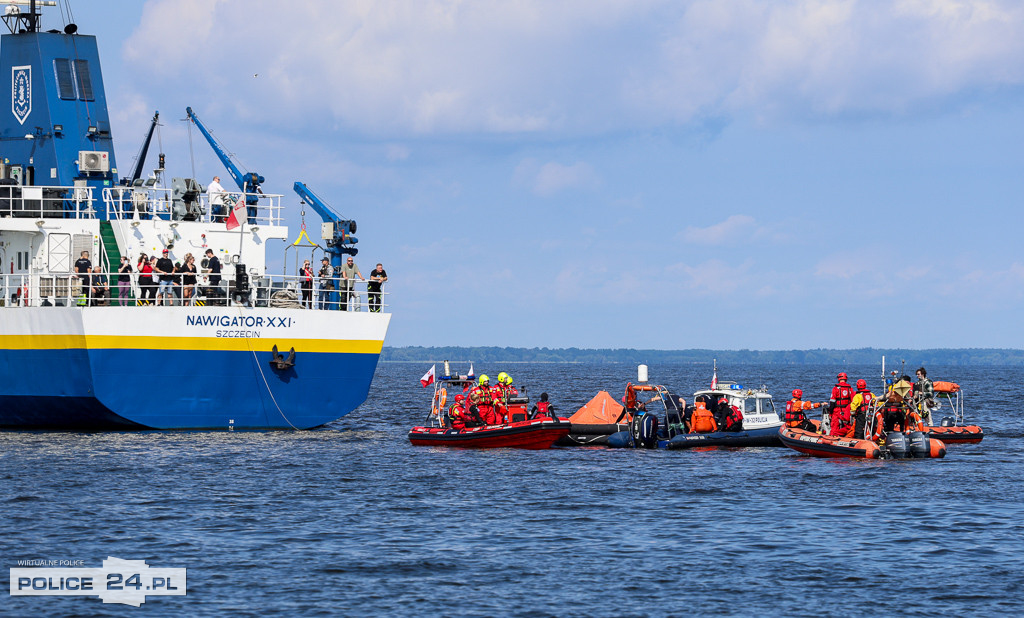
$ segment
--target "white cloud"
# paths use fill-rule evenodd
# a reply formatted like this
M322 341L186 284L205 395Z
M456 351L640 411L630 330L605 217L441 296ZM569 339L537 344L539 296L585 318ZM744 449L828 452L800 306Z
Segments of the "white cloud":
M542 164L532 159L526 159L519 164L514 172L513 181L515 185L527 187L536 194L543 197L549 197L555 194L568 189L592 188L599 184L599 178L590 165L583 162L578 162L566 165L556 162L549 162Z
M832 117L845 114L903 114L955 96L960 98L1024 84L1024 4L1008 0L788 0L771 3L757 0L570 0L554 3L545 0L499 1L308 0L291 4L285 14L277 0L150 0L141 23L123 48L126 62L137 69L140 88L179 83L205 110L222 108L267 124L305 123L341 127L374 134L548 133L599 133L733 115Z
M688 243L706 245L722 245L731 241L735 242L739 234L744 234L742 241L747 241L756 223L754 218L746 215L731 215L723 222L703 228L688 226L680 235L681 239Z

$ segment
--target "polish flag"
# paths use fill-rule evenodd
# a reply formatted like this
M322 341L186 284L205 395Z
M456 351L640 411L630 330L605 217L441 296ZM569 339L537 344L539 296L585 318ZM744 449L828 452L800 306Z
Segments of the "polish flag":
M432 384L434 381L435 377L436 363L430 369L420 380L422 386L425 388Z
M230 231L240 226L246 215L245 210L246 206L243 193L238 199L233 206L227 219L226 220L226 229Z
M717 388L718 383L717 378L717 371L715 371L713 375L713 380L712 378L710 389L712 390L716 390Z

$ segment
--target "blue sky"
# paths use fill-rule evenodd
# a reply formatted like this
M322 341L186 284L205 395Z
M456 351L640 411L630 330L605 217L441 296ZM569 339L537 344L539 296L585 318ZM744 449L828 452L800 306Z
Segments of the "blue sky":
M1024 179L1024 5L1003 0L789 1L722 0L404 1L125 0L72 5L81 32L99 36L119 166L129 168L154 110L165 120L160 136L172 175L191 175L192 158L204 184L220 167L198 135L191 153L181 118L190 104L245 166L266 176L268 191L288 195L294 237L299 221L292 183L301 179L359 225L359 263L365 273L381 260L390 274L392 325L387 344L762 349L873 347L1024 347L1024 258L1019 240Z

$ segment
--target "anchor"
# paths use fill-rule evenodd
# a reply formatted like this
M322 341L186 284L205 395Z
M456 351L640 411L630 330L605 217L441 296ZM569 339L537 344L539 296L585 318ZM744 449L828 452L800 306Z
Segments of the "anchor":
M295 350L293 346L290 350L289 354L286 359L284 355L279 353L276 344L272 347L272 358L269 362L272 367L278 370L285 370L294 366L295 364Z

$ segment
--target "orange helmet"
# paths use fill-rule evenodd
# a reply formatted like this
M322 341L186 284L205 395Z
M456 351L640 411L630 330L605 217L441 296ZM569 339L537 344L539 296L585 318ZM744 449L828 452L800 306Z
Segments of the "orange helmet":
M801 399L803 394L802 390L798 388L799 389L794 389L792 392L793 397L799 399Z
M858 390L862 390L866 389L867 385L865 380L863 379L859 379L856 384L856 386Z
M847 373L843 372L841 372L837 375L837 379L842 380L847 380L848 378Z

